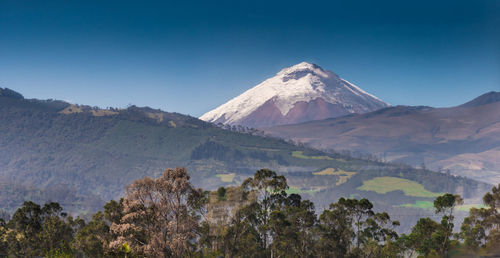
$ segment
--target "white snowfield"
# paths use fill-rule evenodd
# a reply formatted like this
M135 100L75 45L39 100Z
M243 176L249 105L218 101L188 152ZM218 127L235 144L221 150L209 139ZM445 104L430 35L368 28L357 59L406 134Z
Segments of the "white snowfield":
M283 69L273 77L268 79L215 109L201 116L199 119L210 122L221 122L225 124L236 124L269 100L273 99L274 103L284 117L294 106L298 101L308 102L320 97L327 102L334 104L340 104L350 113L362 113L385 107L389 105L376 97L364 91L358 87L340 78L333 72L324 70L319 66L305 62L303 62L291 67Z

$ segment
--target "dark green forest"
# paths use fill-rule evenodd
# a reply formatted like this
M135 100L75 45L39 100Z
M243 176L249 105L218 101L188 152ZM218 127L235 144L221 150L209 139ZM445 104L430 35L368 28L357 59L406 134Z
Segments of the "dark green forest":
M222 187L215 191L205 191L192 185L188 172L185 168L166 169L158 178L146 177L135 181L126 187L125 196L118 201L111 200L88 220L70 216L64 212L60 204L52 202L41 205L27 200L8 220L0 219L0 257L261 257L483 257L498 255L500 239L500 184L483 196L484 208L472 209L457 231L455 225L455 208L464 201L459 195L446 193L433 200L433 212L440 218L436 220L426 217L419 219L408 234L397 234L396 229L401 225L386 212L376 212L372 203L368 199L342 198L331 204L318 215L314 204L297 194L286 194L289 187L286 178L269 169L261 169L238 186Z
M341 197L362 199L367 198L373 203L377 212L386 211L401 224L397 229L398 233L408 232L419 218L429 216L438 219L432 210L432 202L436 196L446 192L462 195L465 204L457 209L456 218L466 217L468 207L481 207L480 199L492 186L465 178L400 164L385 163L372 156L320 151L282 140L254 134L253 130L227 130L186 115L147 108L131 106L125 109L102 109L52 100L24 99L21 94L5 89L0 93L0 208L0 214L12 215L26 200L37 203L58 202L68 214L88 219L109 200L118 199L125 194L123 187L140 178L148 177L159 177L165 167L183 166L191 172L193 185L208 190L237 186L253 175L258 168L266 167L286 177L289 188L286 194L296 194L313 202L318 212L328 209L329 205ZM385 185L378 182L394 182Z

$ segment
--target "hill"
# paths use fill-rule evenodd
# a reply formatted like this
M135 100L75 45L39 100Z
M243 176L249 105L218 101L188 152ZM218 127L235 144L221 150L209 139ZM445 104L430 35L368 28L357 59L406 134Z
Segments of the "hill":
M391 107L361 115L352 115L338 118L315 121L299 124L281 126L263 129L266 133L306 143L315 148L324 149L348 150L354 152L371 153L387 161L404 163L419 166L424 163L430 169L448 171L454 174L465 176L491 183L500 183L500 122L500 92L490 92L460 106L448 108L440 108L401 106Z
M261 168L270 168L286 176L291 187L288 191L298 193L314 201L319 211L341 197L367 197L381 209L390 211L407 226L414 224L416 218L422 214L432 214L428 209L411 207L421 202L431 202L437 194L445 192L460 193L472 204L478 202L475 198L483 195L492 186L472 180L405 166L389 164L337 154L331 154L291 144L280 139L228 131L189 116L133 106L126 109L103 109L74 105L62 101L27 99L0 95L0 183L0 208L11 212L25 200L31 200L42 203L49 200L60 202L68 211L83 214L102 208L103 201L123 196L123 187L136 179L146 176L159 176L165 168L183 166L187 168L195 185L208 189L238 184ZM401 182L410 189L374 184L377 180Z

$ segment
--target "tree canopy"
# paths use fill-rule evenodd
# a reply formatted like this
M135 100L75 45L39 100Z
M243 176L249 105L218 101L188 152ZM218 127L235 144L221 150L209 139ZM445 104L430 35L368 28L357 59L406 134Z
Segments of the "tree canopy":
M376 212L373 204L367 199L341 198L318 214L313 203L297 194L287 194L288 185L286 178L269 169L261 169L238 186L222 187L212 192L194 188L185 168L168 169L159 177L138 179L126 187L126 193L123 199L110 201L87 221L67 215L58 203L52 202L41 205L27 200L8 220L0 219L0 257L260 257L457 257L499 254L500 232L500 184L483 197L484 208L473 208L463 222L458 233L454 231L454 209L463 202L459 195L445 194L436 198L434 202L434 210L441 220L437 222L430 218L421 218L408 234L399 235L395 232L400 222L392 220L388 212Z

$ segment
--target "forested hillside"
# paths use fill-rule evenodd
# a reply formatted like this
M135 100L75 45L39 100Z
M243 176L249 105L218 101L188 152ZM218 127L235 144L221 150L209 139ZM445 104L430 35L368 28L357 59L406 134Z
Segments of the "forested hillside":
M0 208L11 214L27 199L38 202L57 201L68 211L84 215L100 209L106 200L120 198L124 193L123 186L139 178L147 176L159 176L166 167L184 166L190 171L194 185L208 189L216 189L221 186L238 185L260 168L269 168L287 176L289 185L288 193L296 193L315 202L318 211L326 208L340 197L360 198L367 197L380 209L386 210L402 223L401 228L407 231L420 215L433 213L429 208L435 197L445 192L458 193L464 197L466 204L458 209L466 210L473 205L481 204L479 198L492 186L468 179L401 165L389 164L337 154L329 154L288 143L282 140L228 131L189 116L133 106L126 109L102 109L74 105L59 101L28 100L17 94L4 94L5 90L0 93L0 167Z

